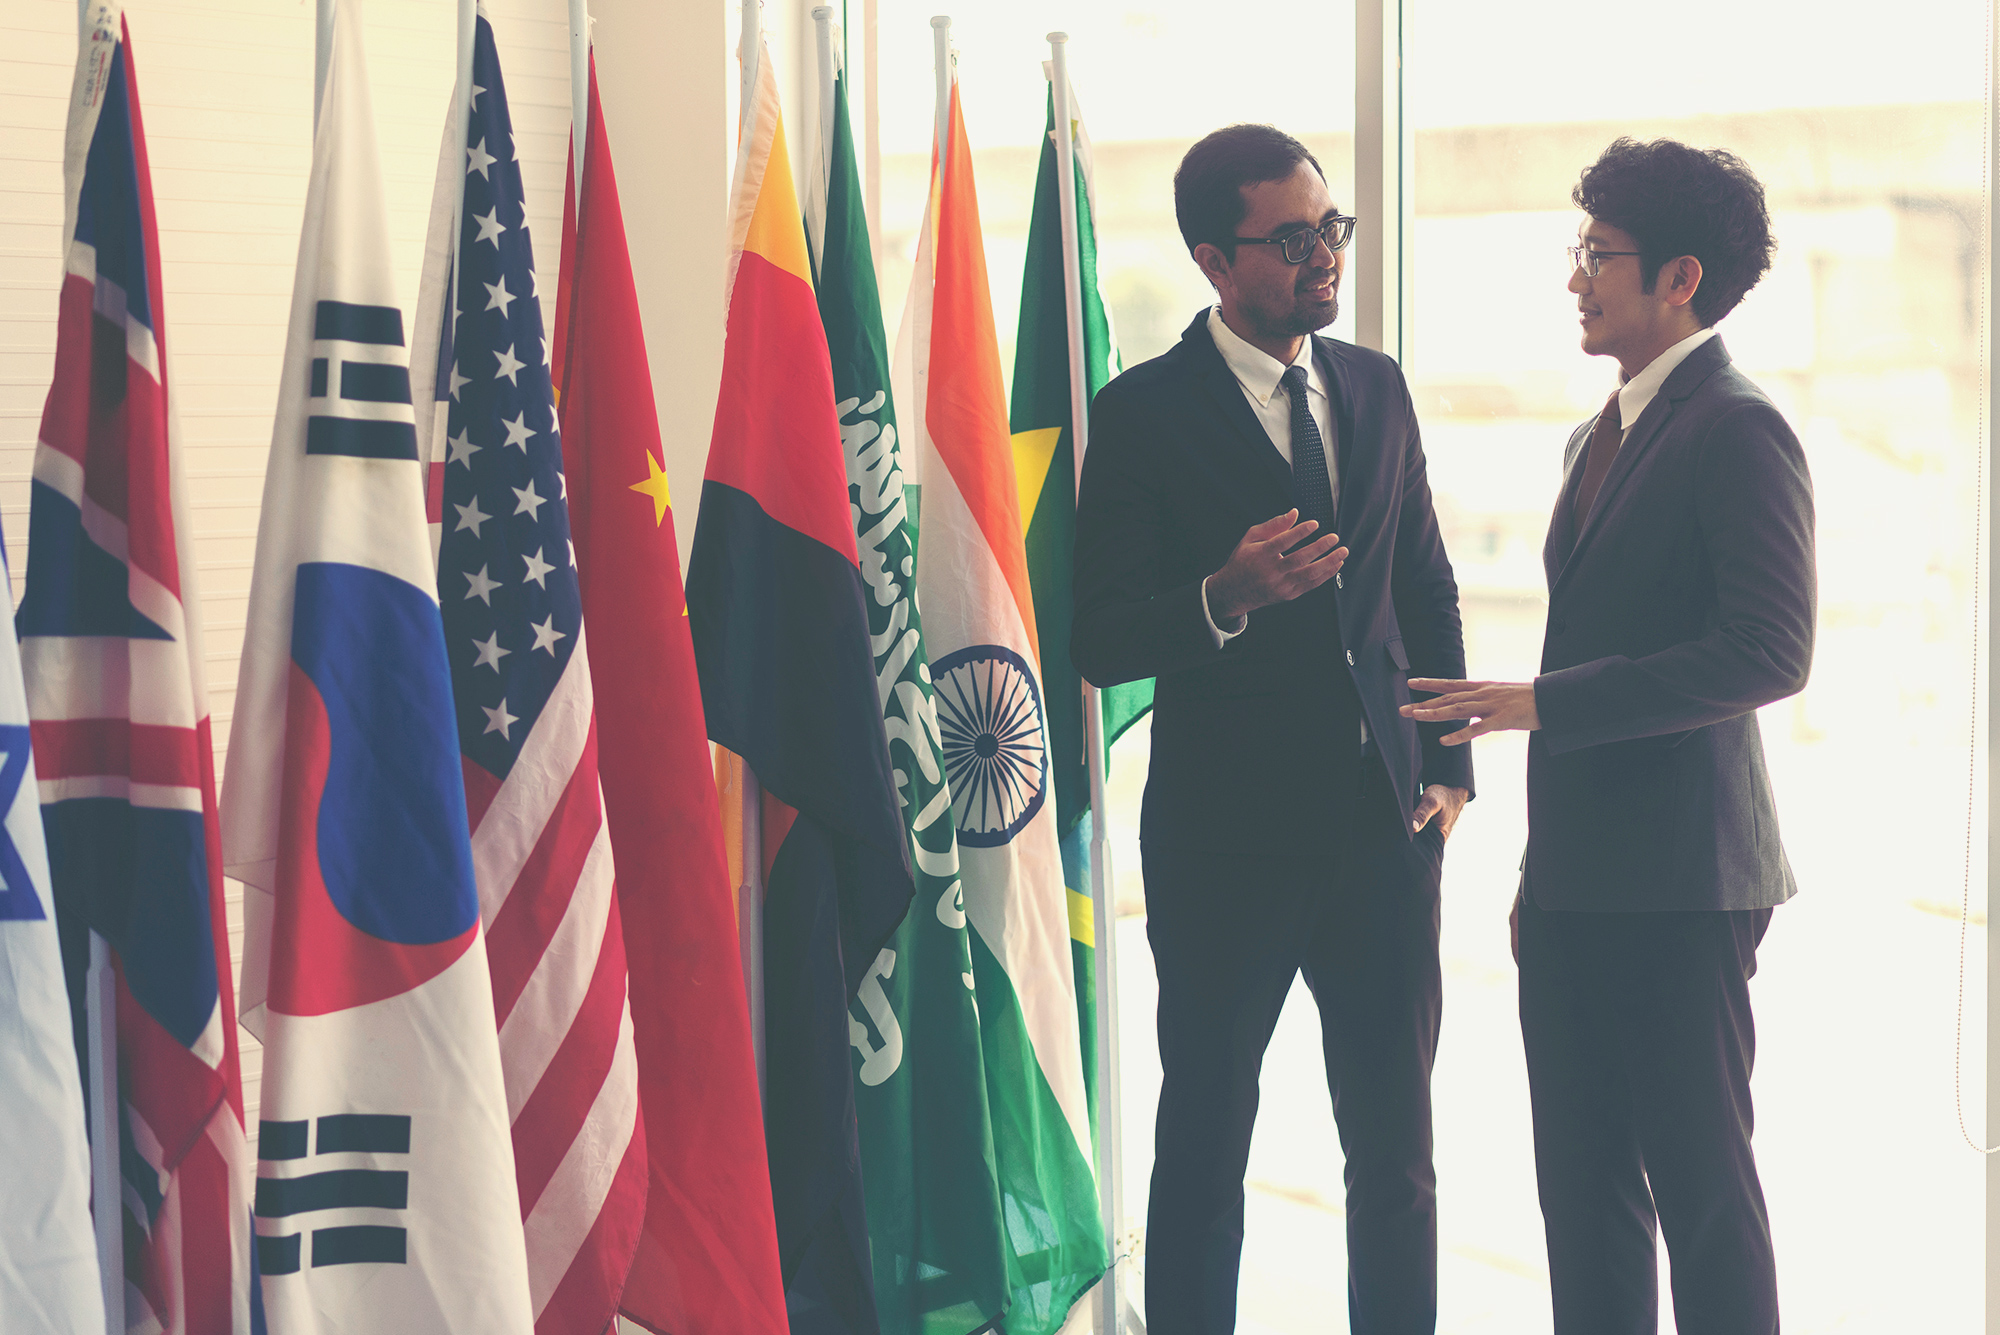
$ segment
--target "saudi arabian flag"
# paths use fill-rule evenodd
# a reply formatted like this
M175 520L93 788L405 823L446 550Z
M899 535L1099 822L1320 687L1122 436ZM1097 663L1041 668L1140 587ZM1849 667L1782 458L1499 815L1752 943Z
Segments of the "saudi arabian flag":
M1028 239L1010 408L1010 424L1046 693L1062 865L1067 892L1081 1042L1093 1130L1097 1130L1096 972L1090 853L1093 829L1085 745L1083 683L1070 662L1076 466L1071 418L1070 371L1054 101L1051 90ZM1087 397L1094 396L1120 368L1098 279L1090 174L1091 152L1079 115L1072 120ZM1100 693L1106 749L1152 707L1154 683L1149 679L1116 686Z
M879 689L904 818L910 834L917 892L901 928L877 959L850 1014L857 1112L877 1306L884 1335L959 1335L985 1326L1005 1310L1009 1288L971 952L933 688L914 588L915 519L908 509L878 292L853 145L843 69L836 77L831 123L823 149L806 210L815 245L819 310L827 334L863 574L872 594L869 611Z

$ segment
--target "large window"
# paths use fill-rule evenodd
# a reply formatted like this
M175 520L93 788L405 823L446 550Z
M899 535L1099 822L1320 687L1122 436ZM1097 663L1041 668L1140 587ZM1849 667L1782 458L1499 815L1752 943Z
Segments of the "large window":
M1952 1103L1954 988L1966 840L1975 468L1980 438L1986 8L1973 0L1912 0L1890 24L1833 22L1821 6L1771 1L1582 11L1542 0L1504 6L1425 0L1407 56L1417 130L1416 349L1411 375L1450 551L1463 589L1473 673L1521 680L1538 667L1544 606L1540 553L1569 431L1616 385L1614 365L1582 356L1562 252L1579 222L1567 195L1580 170L1616 135L1665 136L1736 151L1766 182L1779 247L1776 268L1718 328L1737 363L1774 398L1805 442L1819 506L1820 629L1811 686L1763 712L1763 735L1800 896L1775 914L1752 990L1758 1018L1757 1146L1775 1237L1787 1330L1975 1330L1981 1309L1982 1165L1958 1136ZM1529 1160L1526 1092L1503 917L1525 828L1520 734L1480 742L1481 798L1465 817L1446 869L1447 1021L1437 1075L1442 1228L1448 1265L1443 1330L1547 1330L1545 1261ZM1983 1128L1983 930L1975 933L1966 1044L1968 1124Z

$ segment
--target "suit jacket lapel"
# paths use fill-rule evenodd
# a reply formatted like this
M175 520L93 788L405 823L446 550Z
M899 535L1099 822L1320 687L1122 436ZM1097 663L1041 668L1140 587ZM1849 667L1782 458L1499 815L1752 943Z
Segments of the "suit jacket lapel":
M1356 434L1354 400L1346 364L1329 340L1313 334L1312 341L1314 356L1328 391L1332 411L1330 416L1337 439L1333 442L1336 461L1334 476L1338 490L1336 511L1340 534L1348 534L1352 528L1351 518L1364 504L1369 482L1356 472L1357 456L1353 442Z
M1552 589L1574 550L1577 536L1574 521L1574 505L1585 463L1588 432L1594 423L1594 419L1577 428L1566 447L1564 473L1544 547L1545 578Z
M1247 451L1255 466L1275 480L1289 497L1292 484L1291 468L1254 415L1238 381L1217 349L1207 327L1208 315L1205 310L1184 332L1182 341L1196 367L1195 377L1217 411L1231 427L1234 444Z
M1628 434L1604 479L1602 486L1563 567L1564 574L1574 567L1597 534L1611 519L1625 484L1642 462L1647 449L1656 441L1673 415L1679 402L1689 397L1709 376L1731 361L1718 335L1695 349L1674 369ZM1587 449L1578 453L1577 466L1579 471Z

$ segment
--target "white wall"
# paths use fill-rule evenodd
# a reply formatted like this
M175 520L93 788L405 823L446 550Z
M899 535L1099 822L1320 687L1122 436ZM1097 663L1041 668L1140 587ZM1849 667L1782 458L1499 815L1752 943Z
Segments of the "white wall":
M160 224L171 395L182 420L218 760L226 753L253 548L310 158L315 6L307 0L130 0L128 15ZM723 4L661 6L643 0L597 0L600 78L640 292L683 550L690 538L720 368L723 220L727 176ZM0 509L17 595L25 562L29 472L53 361L62 215L62 136L75 53L76 0L8 0L0 9ZM455 5L449 0L375 0L366 7L366 43L400 297L412 325L424 232L455 65ZM542 265L556 263L570 112L567 11L564 0L489 0ZM254 1120L260 1056L245 1033L246 1092ZM241 960L240 887L231 884L232 957Z

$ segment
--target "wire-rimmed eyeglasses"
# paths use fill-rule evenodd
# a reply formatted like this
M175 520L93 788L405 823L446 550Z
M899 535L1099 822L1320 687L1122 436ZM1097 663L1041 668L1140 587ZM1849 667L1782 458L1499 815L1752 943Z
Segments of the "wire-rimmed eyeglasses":
M1620 256L1638 256L1641 252L1606 251L1594 250L1584 246L1579 245L1565 247L1569 262L1569 272L1573 273L1580 268L1586 277L1593 278L1599 276L1603 259Z
M1268 244L1282 246L1283 259L1289 264L1296 265L1305 261L1314 251L1318 242L1324 241L1330 251L1337 252L1345 248L1351 239L1357 218L1345 215L1336 215L1317 227L1304 228L1281 237L1233 237L1236 242L1246 244Z

